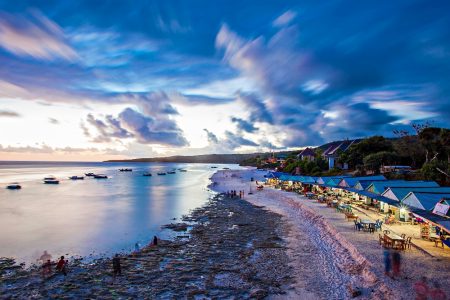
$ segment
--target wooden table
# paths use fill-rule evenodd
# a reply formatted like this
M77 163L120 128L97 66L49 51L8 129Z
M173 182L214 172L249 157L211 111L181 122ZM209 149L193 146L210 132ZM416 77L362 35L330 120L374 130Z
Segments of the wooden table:
M375 222L370 220L364 219L366 220L361 220L360 223L366 225L373 224L377 223Z
M400 244L401 245L404 243L405 239L404 239L400 236L396 234L392 233L388 234L385 234L385 237L392 241L392 248L403 249L403 247L398 247L398 245L396 247L396 244Z

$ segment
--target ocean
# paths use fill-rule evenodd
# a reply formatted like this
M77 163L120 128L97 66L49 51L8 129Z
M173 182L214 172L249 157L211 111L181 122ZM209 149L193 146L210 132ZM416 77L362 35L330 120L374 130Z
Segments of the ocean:
M33 263L46 251L55 259L61 255L95 258L120 252L132 251L138 242L141 246L148 244L153 235L161 237L169 237L174 234L168 230L162 230L161 225L177 221L191 210L202 205L211 197L212 193L207 187L209 179L216 170L225 167L238 170L238 165L206 164L149 163L22 162L0 162L0 257L14 257L18 262ZM88 172L107 174L109 179L96 179L87 176L82 180L71 180L67 177L75 175L82 176ZM42 178L52 175L61 180L59 185L43 184ZM6 185L12 182L19 182L22 186L22 190L7 190ZM176 173L158 177L157 172L167 172L176 169ZM119 172L119 168L132 168L133 172ZM150 172L154 176L148 177L142 176L144 172ZM180 167L188 172L179 172Z

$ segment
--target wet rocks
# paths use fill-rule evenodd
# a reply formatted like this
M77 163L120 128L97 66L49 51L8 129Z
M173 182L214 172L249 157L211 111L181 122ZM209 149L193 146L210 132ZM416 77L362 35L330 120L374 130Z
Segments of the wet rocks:
M286 287L293 283L284 241L285 223L279 215L256 207L243 200L231 200L221 197L215 197L204 207L194 210L189 216L185 216L182 223L173 223L164 227L176 231L188 231L189 235L169 241L161 240L157 246L144 247L140 252L122 256L122 275L113 280L111 259L97 260L90 264L73 263L66 280L58 275L43 280L37 272L32 270L24 271L19 279L19 273L9 276L9 284L0 281L0 289L18 298L30 298L33 294L38 298L141 298L217 298L262 299L270 295L283 294Z

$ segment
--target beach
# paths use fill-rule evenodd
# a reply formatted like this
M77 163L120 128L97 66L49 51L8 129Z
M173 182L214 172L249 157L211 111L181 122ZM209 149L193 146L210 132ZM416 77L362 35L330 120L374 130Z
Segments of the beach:
M266 187L262 190L256 190L256 181L262 180L265 172L249 169L245 170L219 170L212 176L209 188L217 193L209 202L170 224L164 226L174 231L174 239L160 241L157 246L146 246L137 252L121 254L122 275L113 280L111 258L105 258L86 263L81 259L70 261L68 277L58 274L46 278L42 277L38 268L24 269L5 259L1 265L0 297L5 298L62 298L75 299L87 297L105 299L115 298L196 299L351 299L410 299L414 294L413 285L424 275L441 285L446 292L450 266L448 260L440 260L414 248L402 253L402 271L400 277L394 279L385 275L383 269L383 251L375 235L354 231L353 226L334 210L300 195ZM244 191L244 197L229 197L225 194L231 190Z

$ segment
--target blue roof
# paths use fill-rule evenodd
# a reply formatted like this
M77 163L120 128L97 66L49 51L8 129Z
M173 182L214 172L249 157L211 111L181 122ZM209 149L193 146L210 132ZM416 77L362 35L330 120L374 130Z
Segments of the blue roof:
M373 192L376 193L380 194L384 192L387 188L392 187L440 187L438 186L440 185L433 181L415 181L395 180L389 180L385 181L374 181L370 186L365 189L367 190L373 186L374 190Z
M450 233L450 218L444 217L433 213L429 211L419 209L411 207L408 210L414 214L420 217L428 220L438 225L443 228L448 232Z
M386 181L386 179L382 180L361 180L357 181L353 187L355 187L358 183L363 187L361 188L365 189L373 183L373 182L378 181Z
M386 178L382 175L378 175L374 176L367 176L355 177L343 178L342 181L343 181L347 184L346 186L350 187L354 187L360 179L361 180L373 180L371 181L380 180L386 180Z
M393 193L398 200L401 200L411 192L421 192L442 193L450 193L450 187L391 187L384 192L385 193L389 190Z
M283 175L286 173L280 172L270 172L267 176L267 177L272 178L281 178L279 177Z
M401 201L409 206L415 207L420 209L421 208L417 206L417 204L413 198L413 195L420 202L418 203L426 209L424 210L433 210L435 206L441 199L450 197L450 193L435 193L415 192L411 192Z
M364 190L356 190L354 191L360 195L364 196L386 203L390 205L396 206L400 203L398 202L383 196Z

